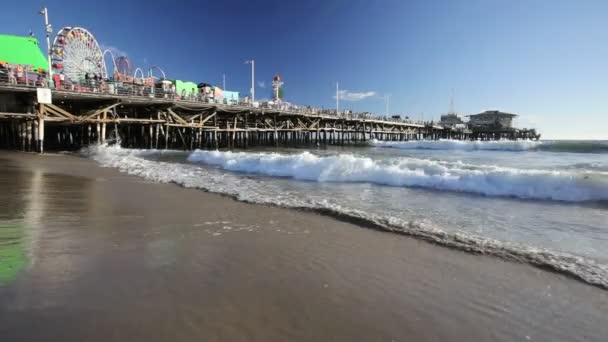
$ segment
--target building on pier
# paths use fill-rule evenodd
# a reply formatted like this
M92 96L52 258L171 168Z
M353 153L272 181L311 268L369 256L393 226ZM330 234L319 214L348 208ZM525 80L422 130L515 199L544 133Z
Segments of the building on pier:
M468 116L469 120L467 126L471 133L472 139L488 140L511 139L509 140L528 139L540 140L540 134L537 133L535 129L517 128L513 126L513 119L517 117L517 114L503 112L496 110L489 110L481 113Z
M472 129L511 129L513 128L512 124L513 118L517 117L518 115L510 113L498 111L499 110L489 110L482 113L467 116L469 119L468 126Z
M442 115L438 124L445 127L458 127L465 124L461 117L454 113L447 113L449 114Z

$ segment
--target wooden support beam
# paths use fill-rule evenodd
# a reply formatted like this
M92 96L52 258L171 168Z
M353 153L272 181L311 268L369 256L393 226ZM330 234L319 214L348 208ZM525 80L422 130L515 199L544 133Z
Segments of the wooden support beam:
M84 116L85 121L87 119L91 119L97 116L114 108L119 105L120 105L120 103L116 103L111 105L100 109L85 117Z
M169 108L168 110L167 108L168 113L177 121L185 125L189 125L189 123L185 120L180 117L180 116L175 113Z
M56 119L58 118L64 120L71 120L70 118L58 112L54 109L50 107L45 107L45 112L49 118L52 117Z
M78 117L74 115L59 107L52 104L45 104L45 109L46 111L50 111L59 116L63 116L69 119L74 121L78 120Z
M318 127L319 124L321 120L319 119L315 120L317 121L312 122L311 126L307 127L310 129L314 129L312 128Z
M212 118L214 118L216 116L217 112L215 112L213 113L201 121L199 125L202 126L209 120Z

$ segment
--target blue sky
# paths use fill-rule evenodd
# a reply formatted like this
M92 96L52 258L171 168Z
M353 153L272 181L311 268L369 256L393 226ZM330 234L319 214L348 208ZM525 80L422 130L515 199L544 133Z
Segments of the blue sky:
M476 0L377 1L365 0L335 1L321 0L299 1L112 1L95 2L75 1L8 1L3 2L3 18L0 22L0 33L27 35L31 28L39 39L43 39L43 18L35 13L43 6L47 6L55 32L62 26L81 26L91 31L101 45L126 53L136 65L145 69L153 64L162 67L169 78L222 84L222 74L226 74L227 88L247 95L250 84L250 67L242 62L253 57L256 61L256 98L269 97L271 78L278 72L285 80L285 97L290 102L334 108L335 82L339 80L343 98L341 107L384 114L384 94L391 94L390 113L437 119L449 109L450 95L453 88L456 112L469 114L492 108L522 114L516 123L522 127L537 127L546 138L608 138L608 0Z

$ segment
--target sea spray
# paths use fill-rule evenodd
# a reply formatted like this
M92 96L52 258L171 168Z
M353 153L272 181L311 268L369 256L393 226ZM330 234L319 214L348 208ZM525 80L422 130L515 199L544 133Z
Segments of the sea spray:
M266 204L319 212L343 220L354 222L363 226L403 234L444 246L474 253L492 255L506 259L527 263L560 272L594 285L608 289L608 266L580 256L490 239L462 232L451 232L440 229L431 222L412 221L370 213L353 208L349 208L327 200L320 201L287 194L265 193L265 187L257 187L254 182L245 182L237 184L225 180L223 175L216 175L194 165L156 161L146 158L165 153L160 151L148 150L131 150L118 147L95 146L83 151L85 155L95 160L103 166L118 168L120 171L139 176L152 181L164 183L173 183L186 187L197 188L207 191L227 195L244 202Z

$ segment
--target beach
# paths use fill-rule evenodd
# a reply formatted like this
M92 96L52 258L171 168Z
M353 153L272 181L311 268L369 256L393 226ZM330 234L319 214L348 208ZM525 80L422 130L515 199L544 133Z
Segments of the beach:
M71 155L0 152L0 230L10 232L0 236L0 258L0 335L8 341L194 341L604 341L608 333L608 291L566 276L528 265L442 247L402 235L378 231L312 212L239 202L227 196L172 184L157 183L110 168L102 168L94 161Z

